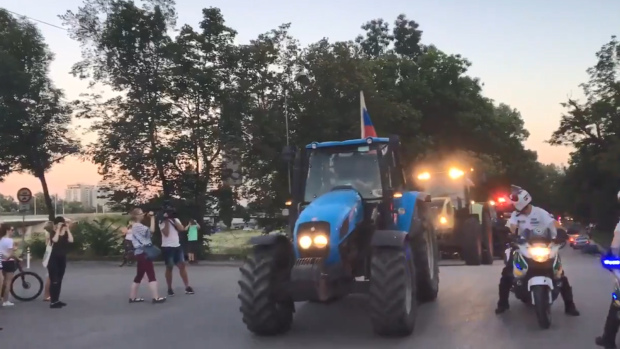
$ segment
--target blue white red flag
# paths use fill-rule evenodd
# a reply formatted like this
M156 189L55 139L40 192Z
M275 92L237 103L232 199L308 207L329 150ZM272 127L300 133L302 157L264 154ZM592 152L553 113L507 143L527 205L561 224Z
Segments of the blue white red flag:
M368 137L377 137L377 134L366 107L364 98L363 91L360 91L360 106L361 128L361 138L364 139Z

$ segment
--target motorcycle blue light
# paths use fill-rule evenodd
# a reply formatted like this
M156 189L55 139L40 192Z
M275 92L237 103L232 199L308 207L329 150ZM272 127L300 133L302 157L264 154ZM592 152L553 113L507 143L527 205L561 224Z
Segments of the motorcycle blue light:
M603 267L607 269L620 269L620 258L619 258L615 256L604 256L601 260Z

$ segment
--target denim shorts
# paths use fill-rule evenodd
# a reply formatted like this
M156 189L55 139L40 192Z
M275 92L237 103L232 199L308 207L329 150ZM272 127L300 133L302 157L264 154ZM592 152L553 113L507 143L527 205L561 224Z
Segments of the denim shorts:
M170 268L181 263L184 263L184 253L182 247L162 247L161 249L163 258L167 267Z

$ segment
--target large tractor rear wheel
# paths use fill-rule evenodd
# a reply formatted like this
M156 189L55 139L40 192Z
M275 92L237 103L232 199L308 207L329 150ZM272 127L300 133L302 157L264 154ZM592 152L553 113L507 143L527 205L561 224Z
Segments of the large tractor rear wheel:
M409 241L405 241L403 248L385 247L374 248L371 259L371 275L369 297L371 312L371 321L374 332L383 336L407 336L413 332L417 313L416 274L414 258Z
M458 227L458 232L461 243L462 257L466 264L474 266L480 265L482 261L482 244L481 240L482 236L482 228L479 221L476 217L467 217Z
M240 269L241 277L239 281L240 291L238 297L241 302L240 312L248 330L258 335L265 336L281 334L287 332L291 327L293 321L294 305L293 300L277 300L275 294L278 287L290 277L290 271L282 258L286 258L280 250L282 246L264 247L256 247L254 252L246 260L244 264Z
M481 263L484 265L492 265L494 258L494 249L493 232L491 219L488 208L486 206L482 212L482 222L481 231L482 235L481 239L482 245L482 250Z

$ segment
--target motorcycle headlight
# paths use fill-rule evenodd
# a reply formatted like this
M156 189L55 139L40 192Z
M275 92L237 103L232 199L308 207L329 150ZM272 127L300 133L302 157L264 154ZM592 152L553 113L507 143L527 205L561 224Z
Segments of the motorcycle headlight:
M528 251L533 260L541 263L547 261L549 258L551 250L547 247L529 247Z

